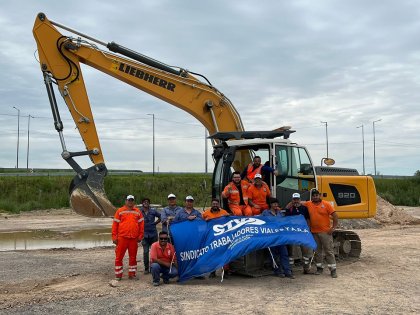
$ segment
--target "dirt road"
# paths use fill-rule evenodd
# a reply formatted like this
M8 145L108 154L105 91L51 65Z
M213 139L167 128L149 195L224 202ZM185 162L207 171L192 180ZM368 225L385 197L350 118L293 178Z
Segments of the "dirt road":
M420 314L420 225L391 224L357 231L363 242L362 254L359 260L351 262L338 262L338 279L333 279L327 274L319 276L301 274L299 269L295 269L296 279L292 280L272 277L252 278L233 276L220 284L220 279L193 280L182 284L172 283L155 287L151 286L151 276L141 276L139 281L123 279L116 288L109 285L113 277L113 247L84 250L67 249L0 252L0 314L58 314L62 313L83 314L176 314L223 314L230 313L253 314L279 314L283 313L302 314ZM16 216L1 216L0 232L16 229L27 229L33 223L39 228L55 226L59 229L77 229L80 218L68 211L57 215L51 215L41 212ZM105 226L110 223L109 219L93 219L92 226Z

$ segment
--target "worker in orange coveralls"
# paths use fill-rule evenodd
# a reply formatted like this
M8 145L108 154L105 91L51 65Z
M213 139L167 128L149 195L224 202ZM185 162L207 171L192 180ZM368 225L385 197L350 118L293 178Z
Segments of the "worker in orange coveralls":
M112 232L112 238L113 242L116 246L115 253L116 253L115 264L115 280L122 280L123 270L123 259L128 248L129 258L129 271L128 273L129 279L137 279L137 257L138 243L143 239L144 233L144 218L139 209L135 207L134 199L135 201L134 195L128 195L125 202L125 205L117 210L113 219Z
M267 199L271 196L270 190L267 184L262 181L262 175L257 173L254 177L254 183L249 187L247 192L248 196L248 202L251 207L253 215L257 215L261 214L265 210L270 208L267 203Z
M241 180L240 172L234 172L232 175L232 181L224 189L222 193L222 197L228 199L228 203L230 211L236 216L252 216L252 212L251 208L248 204L248 198L247 191L250 184L247 180Z

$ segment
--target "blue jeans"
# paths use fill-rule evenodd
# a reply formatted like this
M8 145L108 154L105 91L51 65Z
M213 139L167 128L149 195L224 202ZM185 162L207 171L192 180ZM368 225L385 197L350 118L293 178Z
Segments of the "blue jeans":
M285 245L278 245L280 246L270 247L271 251L278 266L278 268L273 268L273 270L275 274L279 274L283 273L286 275L290 275L291 273L290 265L289 264L287 246Z
M146 271L150 270L149 269L149 252L152 244L158 240L158 238L156 234L155 236L151 237L144 237L142 241L144 261L144 266Z
M151 271L153 279L153 283L154 282L160 283L160 274L162 274L163 281L164 280L168 280L177 276L178 274L177 270L175 266L172 266L171 271L172 272L169 272L170 268L161 265L157 263L152 263L151 266Z

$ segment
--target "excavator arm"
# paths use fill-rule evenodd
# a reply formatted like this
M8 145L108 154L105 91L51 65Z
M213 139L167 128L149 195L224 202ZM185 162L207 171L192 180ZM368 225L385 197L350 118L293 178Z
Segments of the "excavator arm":
M107 171L81 69L80 63L90 66L175 106L191 114L205 126L209 133L243 131L244 128L240 117L230 100L208 82L204 82L186 70L170 67L160 62L112 42L105 43L47 19L44 13L39 13L36 18L33 31L37 44L40 64L47 90L54 119L55 127L59 134L63 151L62 156L77 173L70 186L70 204L77 213L88 216L113 216L115 209L106 196L103 186L103 181ZM55 83L68 108L86 147L86 151L78 152L71 152L67 150L64 139L62 122L60 117L53 86ZM81 168L73 157L88 155L94 165L86 170ZM72 32L73 36L62 35L56 27ZM101 50L98 45L107 47L109 51Z

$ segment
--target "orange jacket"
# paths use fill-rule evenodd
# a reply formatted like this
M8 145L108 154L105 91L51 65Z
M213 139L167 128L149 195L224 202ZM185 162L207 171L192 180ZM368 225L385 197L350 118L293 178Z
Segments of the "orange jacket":
M225 190L221 193L223 197L228 199L228 203L231 204L239 205L240 201L240 195L239 191L236 186L233 182L231 182L223 189ZM246 180L241 180L241 186L243 197L243 199L246 205L248 205L248 198L247 191L250 185Z
M262 165L253 170L253 163L250 163L247 168L247 178L250 182L254 182L254 178L256 174L261 174L262 166Z
M133 238L141 240L144 235L144 219L142 214L139 209L135 207L130 210L127 206L123 206L116 211L113 221L112 230L112 240L116 240L119 237Z
M265 182L262 182L262 187L258 188L253 184L249 187L248 192L248 198L252 200L253 203L261 207L265 207L266 208L268 207L267 202L267 197L271 197L271 193L270 190L268 186Z

